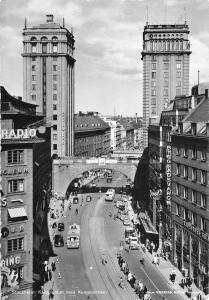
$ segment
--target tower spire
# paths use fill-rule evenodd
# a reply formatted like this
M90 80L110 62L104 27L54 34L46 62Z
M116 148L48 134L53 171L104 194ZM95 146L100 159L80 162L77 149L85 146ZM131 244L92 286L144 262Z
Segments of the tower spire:
M25 16L24 25L24 29L27 29L27 18Z
M63 16L63 22L62 26L64 29L65 25L65 20Z

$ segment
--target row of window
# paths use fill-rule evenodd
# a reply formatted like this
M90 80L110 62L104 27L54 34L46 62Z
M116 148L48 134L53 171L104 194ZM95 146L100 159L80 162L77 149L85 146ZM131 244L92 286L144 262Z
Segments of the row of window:
M156 72L154 71L151 72L151 77L152 79L156 79ZM165 79L169 78L169 72L165 72L164 71L163 76ZM176 78L181 78L181 71L177 71L176 74Z
M203 231L207 232L207 220L199 215L198 217L196 213L191 211L184 207L179 205L180 204L175 203L175 214L180 217L184 219L185 221L190 222L195 226L200 228Z
M163 92L163 96L168 96L169 94L169 93L168 89L164 89ZM151 96L156 96L156 89L152 89L151 92ZM176 95L179 95L177 96L181 95L181 89L176 89ZM181 86L181 82L177 82L178 86L180 87Z
M150 41L150 51L162 51L179 50L183 50L183 40L166 40L160 41L162 40L157 40L153 41Z
M183 197L185 200L189 200L194 204L198 205L203 208L207 208L207 197L205 194L197 192L196 190L190 189L188 187L180 185L181 184L176 183L176 195L180 197Z
M7 160L8 164L23 164L24 162L24 150L9 150L7 153Z
M187 179L189 179L195 182L198 180L200 184L206 185L207 183L207 172L203 170L199 170L195 168L191 167L189 167L186 165L181 165L177 163L176 166L176 175L178 176L182 176Z
M36 84L34 83L32 83L32 91L36 91ZM57 90L57 83L54 83L53 86L53 90Z
M33 53L37 53L37 43L32 43L31 46L31 52ZM53 53L57 53L58 51L58 45L59 44L56 43L52 44L52 51ZM47 53L47 43L43 43L41 46L42 52L43 53Z
M169 63L168 62L164 62L163 64L163 68L164 70L168 70L169 68ZM181 68L181 63L180 62L176 62L176 68L177 70L181 70L182 66ZM151 63L151 68L152 70L156 70L157 68L157 64L155 63Z
M52 59L53 61L57 61L57 56L53 56ZM32 59L33 62L35 62L37 57L35 56L33 56Z
M36 71L36 65L34 64L32 64L31 69L32 71ZM57 65L53 65L53 67L52 65L53 71L57 71Z
M57 81L57 75L56 74L52 76L53 81ZM36 81L36 75L32 75L32 81Z
M204 162L206 161L206 151L202 150L200 150L198 151L196 146L190 146L186 145L182 148L179 146L178 145L175 149L175 153L177 156L181 156L182 155L186 158L199 159Z
M20 238L12 239L7 241L7 247L8 253L14 252L15 251L24 250L24 238L22 237Z

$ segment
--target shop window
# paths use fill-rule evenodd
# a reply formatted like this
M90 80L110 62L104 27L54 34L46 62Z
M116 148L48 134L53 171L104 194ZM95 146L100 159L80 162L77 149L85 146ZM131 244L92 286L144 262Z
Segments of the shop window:
M8 193L10 193L23 192L24 190L24 179L14 179L12 180L8 180Z
M12 239L7 241L7 247L8 253L21 250L24 250L24 238L19 238L15 239Z
M9 150L8 153L8 164L20 164L24 163L24 150Z

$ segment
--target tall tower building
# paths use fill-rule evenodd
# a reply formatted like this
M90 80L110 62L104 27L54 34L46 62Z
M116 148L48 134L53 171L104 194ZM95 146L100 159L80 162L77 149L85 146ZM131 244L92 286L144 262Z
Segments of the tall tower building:
M148 144L148 127L150 119L160 115L161 111L166 107L170 100L176 96L189 94L189 67L191 50L190 52L190 43L188 38L189 32L189 28L186 22L184 24L166 25L149 25L147 22L144 28L143 37L143 49L142 53L143 67L143 143L146 148Z
M72 32L65 27L64 20L62 25L55 23L53 15L46 15L46 23L28 28L26 20L23 32L23 93L24 101L38 105L37 111L45 115L47 120L51 122L52 126L51 143L51 153L60 156L72 156L74 151L74 68L75 60L73 56L74 50L74 37Z

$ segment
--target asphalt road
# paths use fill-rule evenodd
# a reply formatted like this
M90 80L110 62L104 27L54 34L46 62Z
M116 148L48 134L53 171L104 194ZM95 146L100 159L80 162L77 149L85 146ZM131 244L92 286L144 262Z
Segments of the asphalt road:
M61 274L61 279L57 279L57 286L59 291L65 293L64 299L77 299L81 300L86 299L97 300L95 299L114 300L125 300L129 299L134 300L136 296L134 294L128 283L123 290L118 287L118 283L121 275L117 262L116 255L119 249L120 242L124 235L125 228L120 220L114 220L108 215L117 211L112 202L105 202L101 194L92 194L92 202L86 203L84 194L83 196L84 200L82 207L80 204L74 204L71 211L68 211L63 221L65 225L64 238L65 242L69 224L76 223L81 225L81 247L78 249L67 249L66 245L55 250L59 257L59 264L58 269ZM168 300L177 300L182 298L175 294L170 293L172 290L166 279L162 276L157 267L152 264L150 260L145 258L145 264L143 267L139 262L141 255L139 250L133 250L129 253L125 252L124 256L128 263L132 273L146 285L148 290L152 293L152 300L163 300L162 293L164 290L168 293L163 295ZM126 182L126 178L122 175L115 174L115 179L108 186L124 186ZM104 255L108 262L106 266L101 265L101 260ZM77 206L79 211L78 217L74 212ZM116 197L121 197L117 194Z

